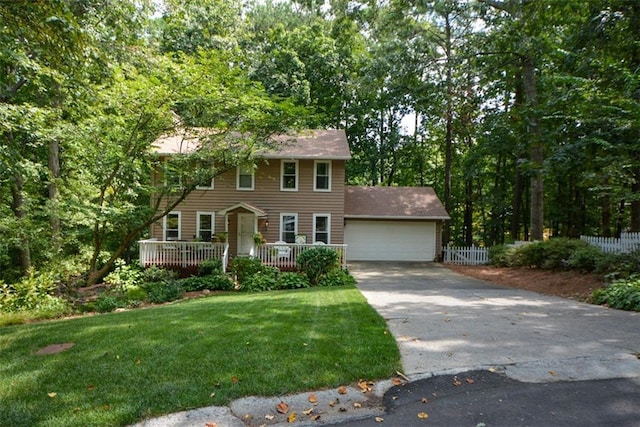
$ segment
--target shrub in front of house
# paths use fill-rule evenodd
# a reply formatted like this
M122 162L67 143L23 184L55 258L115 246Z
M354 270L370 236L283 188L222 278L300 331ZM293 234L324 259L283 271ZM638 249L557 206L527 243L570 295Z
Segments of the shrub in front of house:
M277 280L278 270L270 267L265 267L249 276L244 276L242 282L239 282L241 291L252 292L260 292L273 290L277 289Z
M331 286L343 286L347 285L354 286L356 285L356 281L354 277L347 271L340 268L336 268L326 273L319 281L318 286L328 287Z
M507 267L511 265L510 259L511 255L515 252L515 248L504 245L495 245L488 249L489 264L498 267Z
M561 238L554 238L544 241L538 241L516 248L514 252L508 256L510 266L519 267L532 267L546 269L561 269L569 267L568 261L575 251L589 247L588 243L577 239Z
M336 251L326 247L321 246L307 249L298 255L297 259L297 263L301 271L305 273L313 286L316 286L325 275L331 270L339 268L338 261L338 255Z
M233 275L241 287L247 278L249 278L255 274L262 271L265 267L260 260L256 258L246 257L237 257L232 260L230 267L230 270Z
M179 283L183 290L187 292L207 290L216 291L218 290L223 291L234 290L234 282L225 274L219 273L217 274L213 274L202 276L194 276L179 280Z
M223 272L222 263L222 259L209 259L211 260L206 260L201 263L198 269L198 276L206 276L222 274Z
M612 256L604 253L597 247L589 245L585 247L576 249L569 257L566 264L572 269L584 273L600 273L605 272L608 267L607 266L612 260Z
M307 288L311 286L311 285L307 277L304 273L292 272L281 272L277 278L276 289L294 289Z
M151 282L144 283L141 287L147 292L147 301L151 303L161 303L173 301L182 298L184 292L178 281L174 280L165 280L167 281Z
M52 275L44 273L42 274L32 273L13 284L6 284L0 280L0 312L8 313L23 312L33 312L35 318L52 318L62 316L71 312L71 307L64 299L54 295L56 288L56 283Z

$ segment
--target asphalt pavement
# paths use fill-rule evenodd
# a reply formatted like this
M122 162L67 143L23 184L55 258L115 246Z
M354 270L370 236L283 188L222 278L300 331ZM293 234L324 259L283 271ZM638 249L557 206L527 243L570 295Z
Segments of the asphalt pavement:
M437 263L357 263L350 266L360 289L371 305L384 317L399 345L406 381L398 385L389 380L378 383L366 394L351 386L345 395L332 390L316 392L318 403L309 406L309 392L284 398L299 415L295 423L288 422L284 416L265 417L282 398L251 397L232 402L229 408L214 407L185 412L142 422L137 426L203 426L207 424L232 427L249 425L440 426L623 426L640 427L640 313L626 312L501 286L459 275Z

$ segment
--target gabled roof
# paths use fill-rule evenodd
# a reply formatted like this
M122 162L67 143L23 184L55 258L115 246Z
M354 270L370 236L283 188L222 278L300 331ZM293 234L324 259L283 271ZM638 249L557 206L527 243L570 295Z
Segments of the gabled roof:
M257 207L247 203L242 202L237 204L236 204L218 212L218 215L225 215L237 209L243 209L248 211L252 213L258 217L266 217L267 213L261 209Z
M259 157L274 159L280 158L293 159L315 159L338 160L347 160L351 158L348 142L344 130L334 130L312 130L302 131L294 135L279 135L272 137L273 146L263 152ZM172 134L160 137L154 143L157 153L166 155L193 152L200 147L199 138L214 134L216 130L203 128L182 129Z
M424 219L443 220L451 219L432 187L380 187L346 186L345 191L345 218L412 219Z

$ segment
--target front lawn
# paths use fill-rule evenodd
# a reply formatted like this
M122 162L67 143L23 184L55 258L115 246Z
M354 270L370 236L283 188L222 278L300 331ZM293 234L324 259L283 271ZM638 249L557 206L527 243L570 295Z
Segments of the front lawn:
M0 425L20 426L127 425L147 417L210 405L224 405L241 396L258 395L272 396L351 383L360 379L372 380L390 377L400 366L400 357L393 337L387 330L384 320L370 307L357 289L350 286L248 294L232 294L182 302L159 307L73 319L0 328ZM45 355L34 354L41 348L60 343L74 343L73 347L61 353Z

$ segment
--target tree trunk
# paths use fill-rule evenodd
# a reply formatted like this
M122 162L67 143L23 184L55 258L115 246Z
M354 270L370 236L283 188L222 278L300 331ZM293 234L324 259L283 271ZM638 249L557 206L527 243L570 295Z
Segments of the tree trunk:
M451 215L452 209L451 191L453 151L452 149L453 141L453 94L452 71L451 56L452 52L451 41L451 27L449 14L445 13L445 41L446 69L446 83L447 89L446 112L445 158L444 181L444 198L446 211ZM451 231L450 222L446 222L443 231L443 245L447 245L451 239Z
M540 130L536 109L538 105L534 57L527 53L522 59L523 77L523 85L528 111L528 131L530 144L529 147L530 159L533 171L531 178L530 189L530 195L531 199L530 204L530 221L531 225L530 232L530 236L531 240L542 240L544 228L544 188L543 165L544 158L543 143L541 139Z
M59 143L56 138L49 143L48 156L48 165L50 176L48 187L48 193L50 204L50 222L52 237L52 242L55 250L58 251L61 246L61 223L59 213L59 196L58 183L57 181L60 176L59 147Z
M23 274L27 274L31 267L31 261L30 244L27 227L25 223L26 215L24 208L23 183L23 178L19 173L15 173L11 187L12 199L12 203L11 207L13 213L17 219L20 226L19 236L20 240L20 246L17 248L21 270Z

